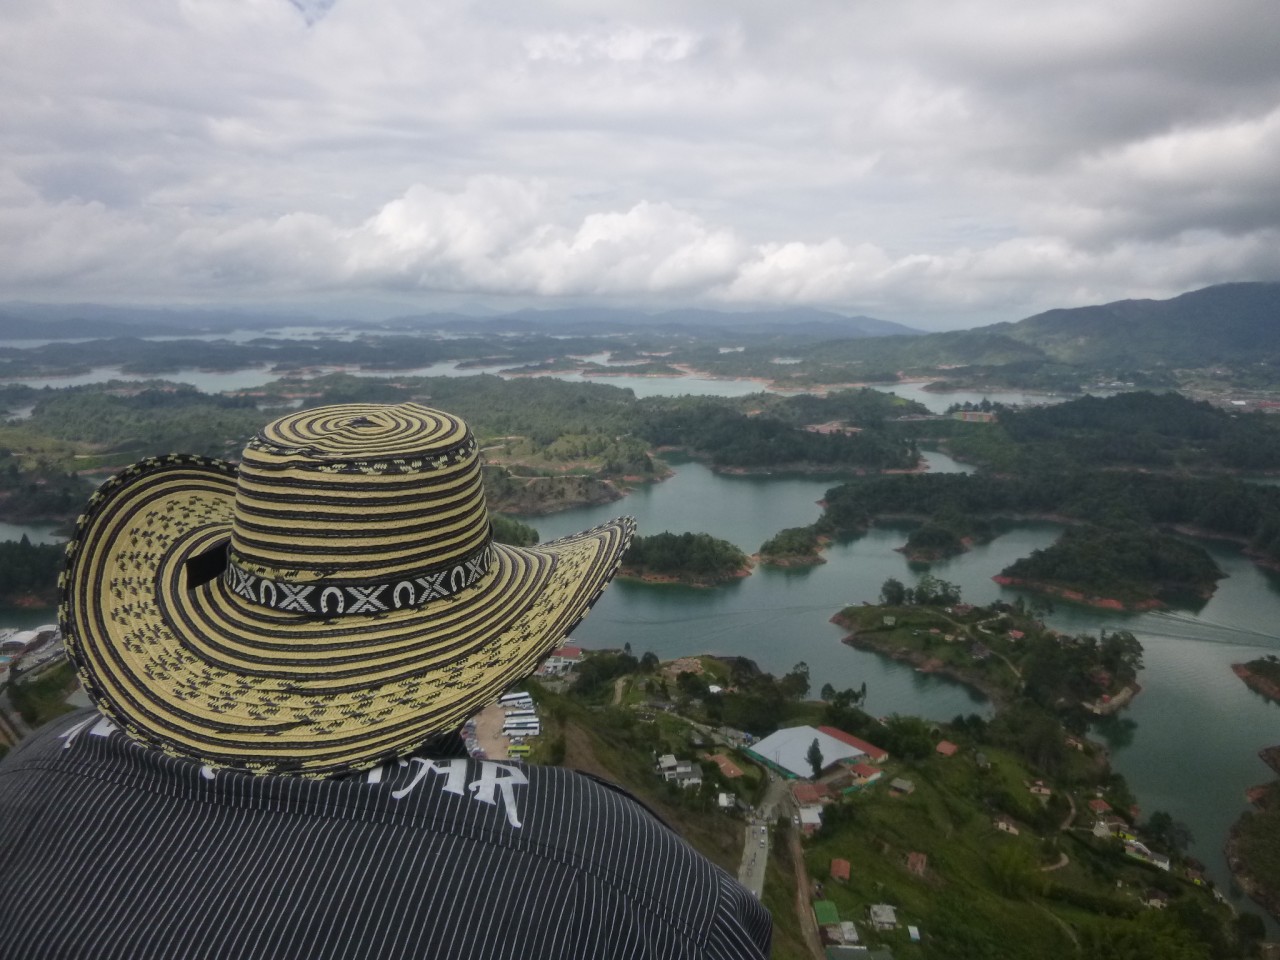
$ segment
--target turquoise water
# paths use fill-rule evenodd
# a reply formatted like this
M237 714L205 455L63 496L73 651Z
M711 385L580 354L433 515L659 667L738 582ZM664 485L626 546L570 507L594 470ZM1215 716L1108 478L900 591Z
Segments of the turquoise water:
M1220 890L1229 891L1230 878L1221 851L1227 829L1245 807L1244 788L1272 779L1256 752L1280 740L1280 709L1252 693L1230 672L1230 664L1280 650L1280 577L1255 567L1230 544L1205 544L1228 576L1201 610L1126 614L1060 605L1046 619L1059 629L1075 632L1122 628L1133 630L1145 647L1144 690L1125 713L1094 731L1111 746L1114 766L1128 778L1146 815L1161 808L1188 824L1194 835L1191 852L1204 862ZM874 714L914 714L941 720L990 709L981 696L958 684L841 644L842 631L828 621L842 606L876 600L881 583L891 575L909 583L917 576L897 549L905 540L906 528L886 524L855 540L831 545L821 566L789 570L761 568L744 581L713 589L615 582L573 636L587 648L619 648L628 642L637 654L651 650L663 658L705 653L747 656L771 672L783 672L802 659L810 666L814 693L827 681L839 688L868 684L867 708ZM637 517L642 533L697 531L728 539L750 554L781 528L809 524L820 515L819 501L841 478L804 475L724 476L693 462L677 464L675 477L636 490L619 502L530 519L545 540L571 533L624 513ZM1052 523L1025 523L963 555L932 567L935 574L960 584L967 599L978 604L1019 595L989 579L1010 562L1052 542L1062 529ZM0 611L1 626L32 626L50 621L49 611ZM0 539L17 538L24 531L45 542L55 538L51 528L0 527ZM966 469L942 454L927 455L936 472Z
M1222 849L1228 827L1245 808L1244 788L1273 778L1256 752L1280 740L1280 709L1252 693L1231 673L1230 664L1280 650L1280 578L1253 565L1230 544L1205 543L1228 576L1202 610L1125 614L1059 604L1046 619L1057 629L1078 632L1123 628L1133 631L1145 646L1142 692L1127 711L1093 732L1110 745L1114 765L1130 782L1145 816L1161 808L1189 825L1195 837L1191 849L1224 893L1231 887ZM827 681L839 688L868 683L867 708L874 714L904 713L942 720L989 708L979 695L958 684L841 644L842 631L827 621L841 606L876 600L882 582L891 575L909 583L917 577L899 552L907 528L883 526L854 541L832 545L822 566L793 570L760 569L743 581L710 590L626 582L614 583L573 636L587 648L618 648L629 642L637 655L650 649L663 658L706 653L745 655L776 674L803 660L810 665L814 693ZM812 522L820 514L817 502L836 479L718 475L701 464L686 463L668 481L636 491L619 502L530 520L548 540L625 513L637 517L641 532L709 532L751 552L781 528ZM934 574L960 584L968 601L982 603L1019 595L989 579L1011 561L1055 540L1059 525L1028 522L959 557L932 567ZM936 468L960 468L940 455L931 455Z

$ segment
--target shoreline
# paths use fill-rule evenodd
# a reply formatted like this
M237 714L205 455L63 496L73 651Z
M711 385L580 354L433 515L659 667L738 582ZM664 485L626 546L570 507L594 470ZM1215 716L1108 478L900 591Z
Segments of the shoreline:
M730 573L714 578L682 576L677 574L664 574L641 571L623 566L618 571L616 578L636 582L658 585L676 585L693 587L699 589L710 589L742 580L752 575L753 565L749 558L748 564Z
M1007 706L1006 693L982 677L947 665L921 651L888 647L859 635L856 626L837 613L830 618L830 622L849 632L841 639L841 643L877 654L899 662L908 663L921 672L943 676L980 693L999 710Z
M1237 663L1230 666L1235 675L1243 681L1247 687L1256 693L1273 702L1280 703L1280 684L1251 670L1247 663Z
M923 651L885 645L859 634L856 624L837 613L829 621L847 631L841 642L858 649L869 651L896 661L911 664L920 672L943 676L978 692L988 699L998 711L1009 705L1009 693L980 674L949 665ZM1122 688L1107 700L1081 701L1080 706L1096 716L1107 716L1117 713L1130 705L1136 696L1141 693L1143 687L1135 681Z
M1080 591L1039 581L997 574L990 579L1002 587L1015 587L1043 593L1068 601L1100 609L1122 612L1143 612L1166 608L1167 604L1153 597L1139 601L1127 603L1118 599L1096 595L1086 595Z
M1242 892L1252 900L1274 919L1280 919L1280 894L1266 887L1260 880L1248 873L1240 854L1242 840L1240 834L1241 819L1237 819L1230 828L1223 849L1223 854L1231 876Z
M783 557L766 556L758 553L750 555L757 564L785 569L812 567L824 564L828 562L819 552L813 554Z
M1241 853L1243 842L1240 830L1248 817L1262 815L1270 809L1280 783L1273 781L1249 788L1246 792L1246 798L1254 809L1241 814L1229 828L1223 851L1230 875L1239 888L1274 919L1280 920L1280 891L1269 888L1259 879L1248 872ZM1258 755L1275 773L1280 773L1280 745L1274 745L1258 751ZM1251 688L1270 699L1277 699L1257 689L1245 678L1246 674L1269 684L1280 693L1280 688L1265 679L1250 673L1245 664L1235 664L1231 667Z

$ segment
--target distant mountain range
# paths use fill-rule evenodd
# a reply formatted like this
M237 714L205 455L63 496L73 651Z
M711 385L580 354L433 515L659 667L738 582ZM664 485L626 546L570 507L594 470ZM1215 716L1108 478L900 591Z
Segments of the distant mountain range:
M654 313L633 309L583 308L529 309L487 318L459 317L455 315L429 314L401 317L387 322L388 326L438 329L455 333L536 333L579 336L602 335L613 333L682 335L697 338L709 336L741 335L759 338L852 339L895 335L914 336L923 332L904 325L865 316L851 316L805 307L771 310L729 312L701 309L682 309Z
M1126 300L1098 306L1052 310L1015 322L1000 323L964 331L951 331L907 338L890 336L868 341L837 341L812 348L811 357L828 361L863 361L907 370L956 365L989 366L1055 364L1132 369L1159 367L1203 368L1212 365L1280 362L1280 283L1235 283L1213 286L1166 300Z
M699 339L737 335L758 338L839 339L921 334L911 327L866 316L850 316L809 308L727 312L701 309L689 309L658 312L613 308L528 309L481 318L453 312L433 312L402 316L384 321L337 321L305 315L215 308L135 308L86 304L63 305L12 303L0 305L0 339L67 339L220 333L235 329L269 329L290 326L305 326L383 330L429 330L468 335L509 334L586 336L616 333L678 335Z
M440 312L403 316L380 322L336 322L307 316L213 308L127 308L84 304L74 305L0 304L0 339L61 339L206 333L300 325L392 331L431 330L474 336L505 334L572 336L640 334L708 340L736 337L751 341L808 340L813 355L827 361L858 360L915 368L949 365L1059 364L1120 367L1181 366L1186 367L1280 361L1280 282L1219 284L1166 300L1126 300L1098 306L1051 310L1016 322L931 334L868 316L851 316L810 308L746 311L683 309L655 312L615 308L528 309L484 318Z
M1280 358L1280 283L1233 283L1208 287L1167 300L1126 300L1098 306L1047 311L1015 323L997 324L972 333L1003 336L1041 351L1046 358L1062 362L1088 364L1118 362L1132 364L1153 363L1202 367L1209 364Z

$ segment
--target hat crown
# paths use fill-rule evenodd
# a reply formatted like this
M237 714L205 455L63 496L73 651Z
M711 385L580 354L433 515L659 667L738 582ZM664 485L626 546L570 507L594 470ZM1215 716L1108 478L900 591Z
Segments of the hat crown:
M490 535L476 442L464 420L411 402L397 405L353 404L323 407L290 414L267 425L247 445L238 475L231 535L232 563L240 570L275 581L353 583L386 580L462 561L485 547Z

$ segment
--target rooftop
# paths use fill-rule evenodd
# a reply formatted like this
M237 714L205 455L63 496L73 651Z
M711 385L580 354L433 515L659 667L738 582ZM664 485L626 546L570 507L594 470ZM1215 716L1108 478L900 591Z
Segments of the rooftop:
M799 726L779 730L748 748L747 752L764 762L774 766L790 776L805 779L813 777L813 770L806 756L816 738L825 766L850 757L860 757L867 753L863 746L868 747L883 754L884 752L831 727L815 728L808 726Z

